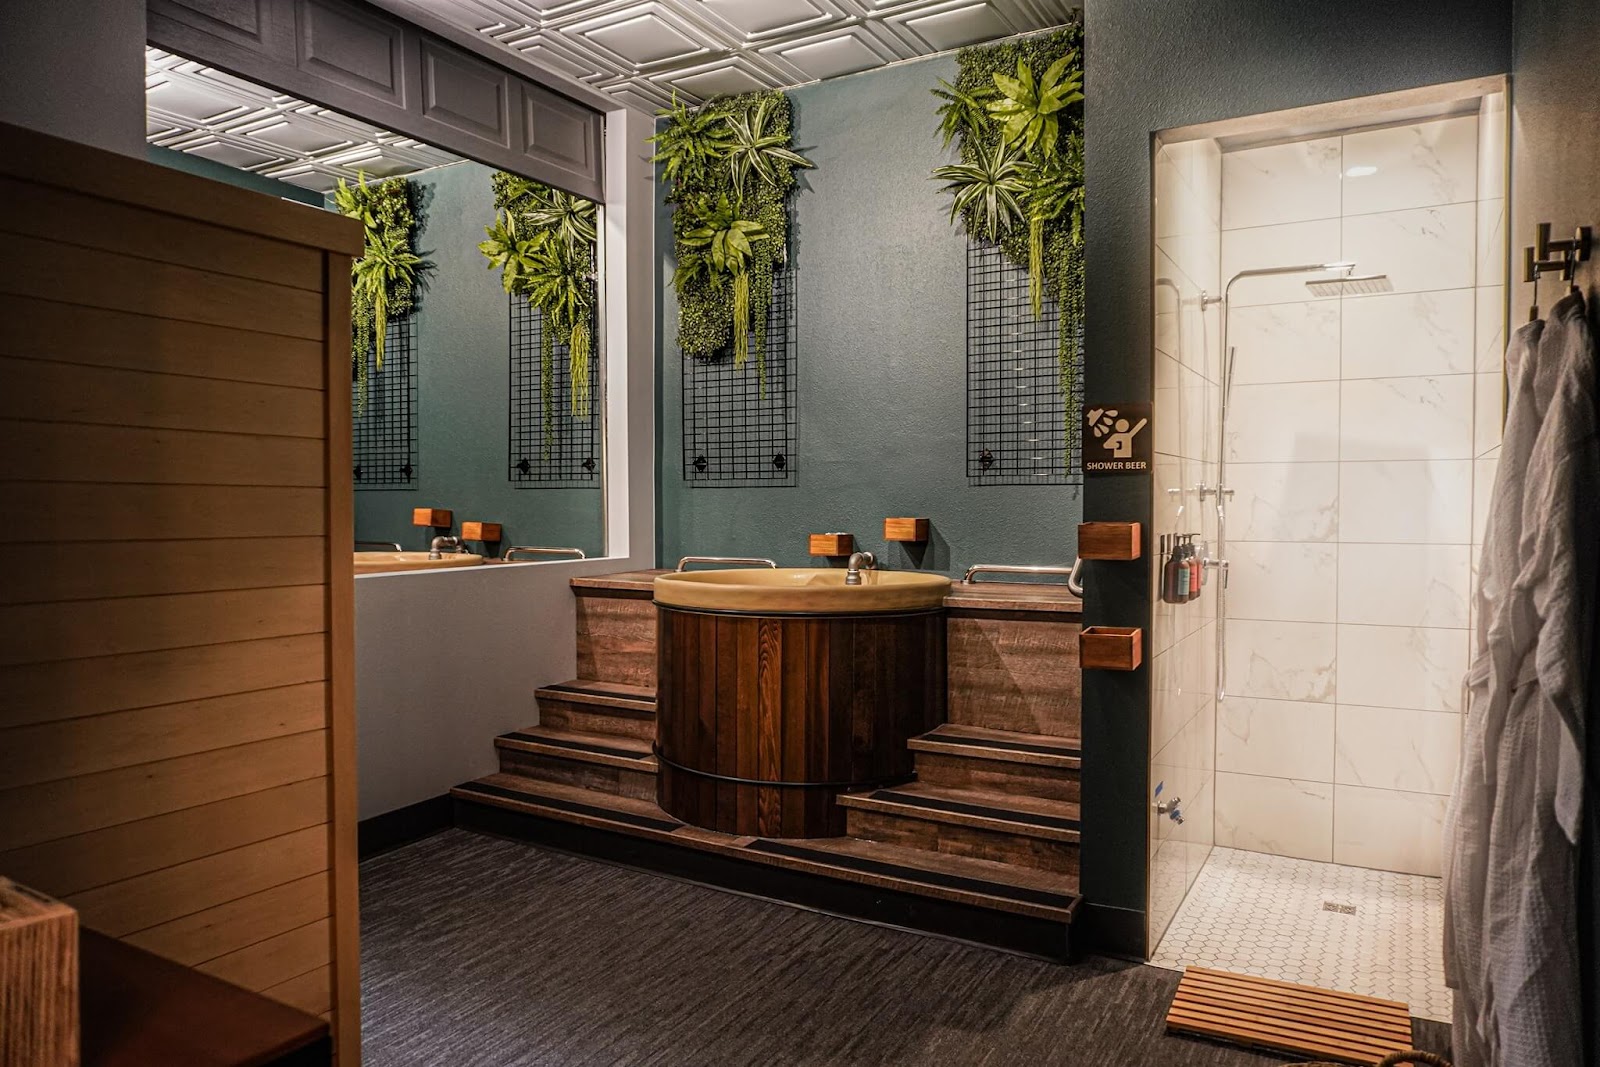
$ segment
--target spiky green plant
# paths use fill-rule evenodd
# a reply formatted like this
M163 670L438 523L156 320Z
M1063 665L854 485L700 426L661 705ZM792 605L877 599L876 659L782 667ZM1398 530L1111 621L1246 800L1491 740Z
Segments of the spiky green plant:
M759 377L759 396L767 398L766 330L775 270L788 251L787 195L795 184L794 171L812 165L792 147L792 111L788 96L775 90L714 99L695 109L677 102L659 113L655 156L673 213L676 260L674 283L679 305L678 344L685 357L708 361L721 359L731 352L737 366L743 367L753 346Z
M1018 59L1014 76L995 72L991 77L1002 98L987 103L986 108L1001 124L1003 141L1018 145L1029 155L1049 156L1055 154L1060 134L1060 114L1068 105L1082 101L1082 69L1071 69L1078 57L1075 49L1056 60L1036 82L1026 59Z
M491 179L498 214L479 247L491 269L499 269L506 293L526 299L541 317L540 383L543 456L548 459L555 442L555 355L558 345L566 346L571 418L587 421L592 414L591 367L597 288L594 276L598 235L598 209L594 202L543 183L498 171Z
M370 184L361 172L353 185L340 179L331 197L338 212L361 222L364 231L363 254L352 262L352 364L357 393L357 411L366 411L369 380L369 353L380 373L383 366L388 320L405 316L414 309L418 285L428 265L412 246L418 225L415 188L406 178L391 178Z
M973 161L942 166L934 171L934 177L947 183L942 190L952 195L951 222L965 216L976 237L997 242L1025 217L1022 202L1030 187L1028 182L1029 168L1021 156L1005 143L997 142L989 150L976 153Z

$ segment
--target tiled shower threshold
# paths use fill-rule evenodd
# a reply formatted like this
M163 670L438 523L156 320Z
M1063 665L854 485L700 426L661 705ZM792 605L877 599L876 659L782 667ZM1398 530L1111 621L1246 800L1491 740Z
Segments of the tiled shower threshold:
M1452 996L1444 981L1442 957L1442 896L1440 879L1216 848L1201 870L1150 961L1165 968L1210 967L1406 1002L1415 1017L1449 1022Z

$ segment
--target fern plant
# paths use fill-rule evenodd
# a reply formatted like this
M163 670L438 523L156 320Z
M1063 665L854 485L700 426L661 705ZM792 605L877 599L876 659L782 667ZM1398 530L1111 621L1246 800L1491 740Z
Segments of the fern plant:
M388 321L414 311L420 279L428 265L412 246L418 225L415 186L407 179L395 177L370 184L360 171L354 185L340 179L331 197L338 212L361 222L364 231L363 254L352 263L352 373L356 384L358 413L366 410L369 385L369 354L377 371L382 371Z
M695 109L676 101L660 113L653 160L660 165L661 180L668 186L667 201L672 204L677 266L673 277L679 305L678 344L686 357L709 361L732 355L736 367L744 368L753 346L759 375L759 396L767 396L766 329L775 269L787 254L788 213L785 198L795 185L794 170L813 166L792 147L792 110L787 96L777 90L717 98Z
M993 45L963 49L958 56L958 75L953 83L943 81L931 92L939 101L937 130L945 147L955 146L960 160L932 172L951 196L951 214L972 238L997 244L1008 259L1028 271L1031 312L1039 318L1047 295L1055 297L1058 316L1058 376L1068 428L1076 424L1074 366L1081 340L1084 314L1084 215L1082 26L1076 24L1059 31Z
M598 232L598 210L594 202L532 180L499 171L492 177L497 215L478 248L488 261L488 269L501 271L502 286L508 294L524 298L539 312L542 321L540 362L542 456L548 459L555 443L555 349L558 344L566 345L571 418L585 421L592 416L591 367L597 288L594 274Z

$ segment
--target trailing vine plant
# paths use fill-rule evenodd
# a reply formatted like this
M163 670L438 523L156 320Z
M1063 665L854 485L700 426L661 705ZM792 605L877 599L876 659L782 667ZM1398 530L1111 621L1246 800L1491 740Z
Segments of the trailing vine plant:
M743 368L754 345L762 399L766 398L766 329L775 266L786 259L788 244L787 194L795 186L794 169L814 166L792 148L792 108L786 93L773 90L716 98L696 108L676 101L660 113L659 131L652 139L672 210L677 266L673 278L679 306L678 343L685 356L708 361L724 358L730 350L736 367Z
M491 176L497 219L485 231L487 239L478 246L491 269L499 269L506 293L524 298L542 315L540 380L543 457L548 459L554 443L555 350L558 343L567 345L570 413L574 419L587 420L591 415L590 364L593 346L593 323L597 299L595 273L597 238L597 208L594 202L533 180L501 171Z
M421 275L427 265L413 247L418 224L416 186L405 178L392 178L370 183L360 171L353 186L340 179L332 197L338 212L361 222L364 230L364 253L352 263L352 371L357 390L357 412L366 412L371 357L378 372L382 370L388 320L406 316L414 309Z
M1008 258L1028 271L1031 309L1038 318L1047 294L1056 300L1059 319L1057 361L1068 436L1076 424L1074 367L1084 319L1082 24L1024 39L961 49L955 83L943 82L932 92L939 100L940 133L946 148L955 143L960 161L933 171L951 197L951 222L959 220L971 238L997 244Z

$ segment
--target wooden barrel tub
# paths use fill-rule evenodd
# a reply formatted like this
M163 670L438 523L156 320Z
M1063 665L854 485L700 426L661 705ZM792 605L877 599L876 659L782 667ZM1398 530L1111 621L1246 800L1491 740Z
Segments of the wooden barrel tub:
M842 570L783 569L756 571L708 571L662 575L654 583L658 620L657 740L659 805L682 822L730 834L793 838L842 836L846 813L834 800L840 793L908 780L914 761L906 741L943 723L946 710L946 645L943 600L950 582L939 575L866 571L861 586L845 586Z

